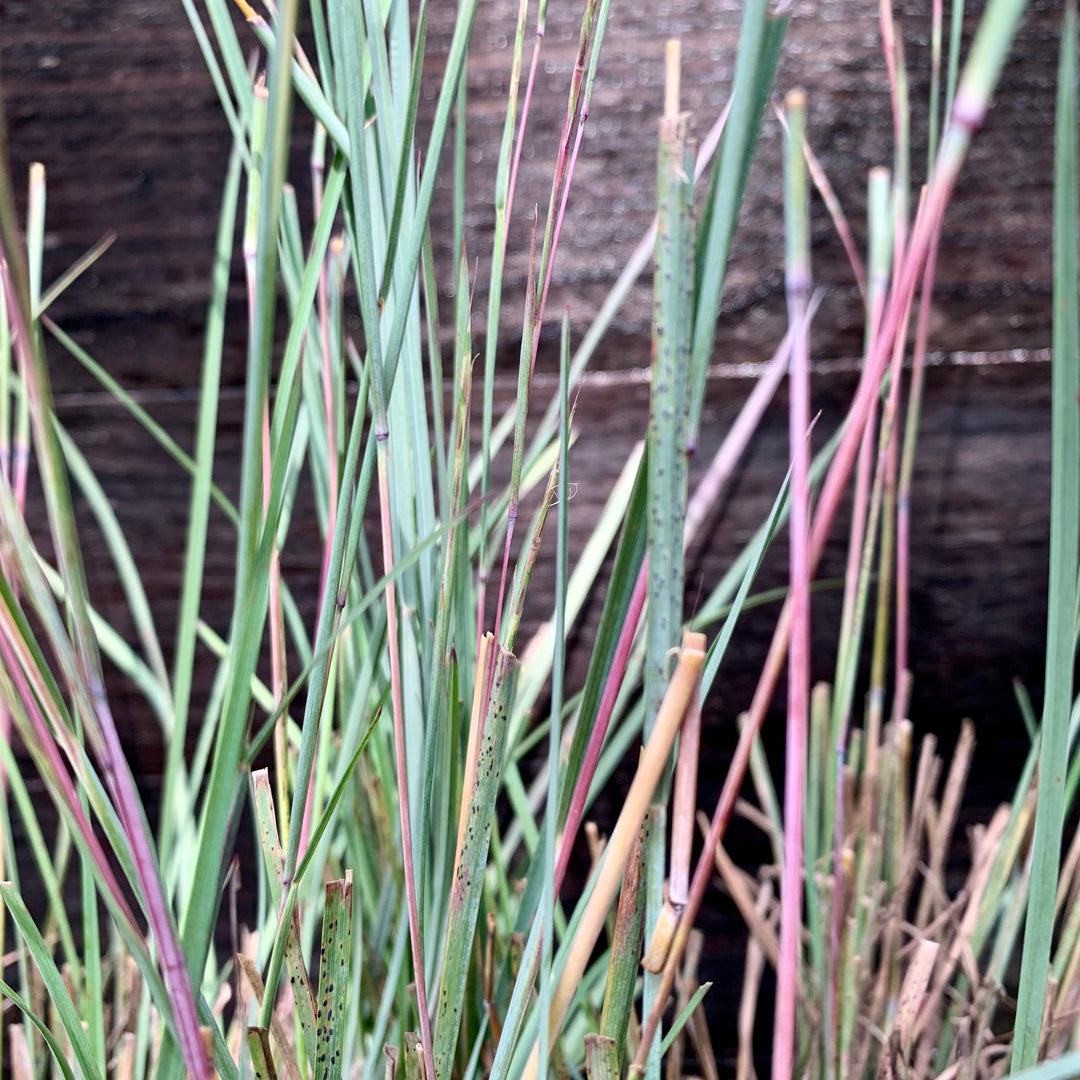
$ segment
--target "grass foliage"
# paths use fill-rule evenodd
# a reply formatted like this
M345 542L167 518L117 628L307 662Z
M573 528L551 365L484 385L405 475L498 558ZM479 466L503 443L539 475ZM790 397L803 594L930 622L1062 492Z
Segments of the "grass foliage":
M417 125L429 15L427 0L310 1L307 50L298 42L299 0L257 10L238 0L247 25L239 35L226 0L183 1L234 140L222 197L193 446L181 447L47 312L52 301L108 247L104 241L54 284L41 281L47 197L44 166L31 169L26 222L17 221L5 131L0 129L0 737L4 1066L15 1080L179 1077L452 1080L683 1075L691 1053L703 1077L719 1075L702 1009L696 918L717 875L750 925L737 1074L754 1077L753 1030L765 964L777 969L773 1077L992 1077L1033 1066L1032 1080L1080 1075L1080 845L1060 849L1080 774L1073 748L1078 556L1076 25L1071 1L1063 23L1055 202L1054 457L1046 706L1013 801L973 835L971 869L959 893L944 878L974 739L967 727L947 770L928 735L916 754L907 709L909 509L936 254L944 216L972 137L989 105L1025 4L989 0L966 58L960 55L961 3L933 8L930 142L925 177L914 177L904 50L887 4L881 18L896 134L895 161L870 173L867 267L815 155L802 91L785 99L788 333L697 488L688 487L729 250L790 16L747 0L727 110L697 155L680 102L678 43L668 44L664 114L657 133L657 217L591 328L562 321L559 391L545 401L532 382L552 276L609 16L610 0L586 0L546 210L533 223L515 400L503 416L496 411L495 358L503 316L502 278L548 3L519 5L496 179L492 251L464 250L465 71L477 0L461 0L429 130ZM45 338L84 365L190 478L187 543L171 650L163 649L133 544L52 404ZM587 546L571 559L574 408L586 365L628 289L653 260L653 365L649 422ZM812 186L828 206L866 302L866 362L845 421L811 458L809 330L815 309L807 211ZM685 628L683 560L785 373L791 372L791 471L757 534ZM701 709L746 607L782 599L772 646L712 816L697 805ZM234 504L214 483L226 304L234 263L246 280L247 354L239 495ZM810 689L813 580L842 498L854 505L834 686ZM137 686L167 748L159 821L147 820L109 708L106 665ZM77 497L91 509L131 613L130 640L93 609L73 507ZM227 627L202 621L210 515L225 515L237 533L233 609ZM281 564L309 495L323 542L320 595L297 597ZM758 735L784 665L788 670L788 765L779 799ZM777 861L757 873L731 864L722 837L735 811L762 825ZM219 949L238 843L259 850L263 874L244 885L254 918ZM627 750L641 753L616 826L605 844L584 820ZM566 641L588 599L600 591L603 609L582 686L566 682ZM752 584L772 539L789 529L791 586L781 597L755 596ZM450 175L455 266L436 266L431 233L440 169ZM302 207L287 179L292 140L310 128L312 206ZM579 833L585 832L594 866L580 900L564 904L562 887ZM556 585L550 610L529 593L540 549L555 551ZM476 255L490 280L483 342L472 340ZM49 535L26 526L31 460L41 481ZM195 712L193 686L200 655L218 665L209 700ZM856 727L856 672L868 655L872 680ZM47 829L31 792L44 784L60 823ZM1019 962L1015 1042L1006 1000ZM26 910L31 890L45 896L44 912Z

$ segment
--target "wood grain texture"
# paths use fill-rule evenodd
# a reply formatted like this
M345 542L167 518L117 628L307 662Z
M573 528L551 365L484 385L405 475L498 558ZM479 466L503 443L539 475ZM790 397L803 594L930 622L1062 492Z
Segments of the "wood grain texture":
M16 177L35 159L46 163L49 179L47 271L53 275L110 229L119 233L115 247L57 309L66 326L128 382L150 386L193 386L218 202L228 149L226 128L182 9L174 0L119 0L93 5L67 0L44 6L24 0L4 0L0 17L4 92ZM996 102L975 146L945 225L932 347L948 351L1036 347L1048 344L1051 139L1058 7L1047 0L1036 0L1021 29ZM656 123L662 106L662 42L670 33L683 36L683 97L697 137L707 130L727 100L741 7L735 0L681 0L660 6L637 2L618 6L608 31L548 309L555 322L568 302L579 334L597 308L654 212ZM809 136L861 240L867 168L892 161L889 103L874 0L796 0L778 90L804 84L809 92ZM770 114L750 184L717 336L718 357L759 361L783 330L780 128ZM480 6L469 68L467 242L470 260L478 261L476 331L482 331L494 218L491 206L516 2L493 0ZM577 4L552 2L510 237L502 334L510 344L519 335L532 207L545 205L576 43ZM814 355L821 357L855 356L861 345L861 315L850 273L823 207L814 202L814 278L829 290L815 326ZM907 0L898 11L911 75L914 146L925 142L929 4ZM424 146L456 7L447 1L432 6L419 145ZM648 326L651 289L647 274L634 289L617 325L624 333L639 334ZM241 380L243 318L232 321L226 378ZM291 175L306 206L306 125L301 121ZM450 271L449 219L432 230L441 267ZM87 385L71 365L57 364L56 381L66 387ZM623 351L612 347L597 362L624 365ZM442 169L437 201L445 205L450 170ZM921 182L926 163L915 153L912 182ZM238 19L241 42L254 41ZM243 293L238 270L233 296Z

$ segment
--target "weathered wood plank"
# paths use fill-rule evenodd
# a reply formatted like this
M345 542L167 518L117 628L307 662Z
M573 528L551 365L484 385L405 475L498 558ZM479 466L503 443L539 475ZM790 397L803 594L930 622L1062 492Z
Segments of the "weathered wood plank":
M65 0L43 7L25 0L5 0L0 18L5 100L17 176L35 159L49 170L48 269L54 274L110 229L119 233L115 248L57 309L71 330L94 343L111 367L128 382L150 386L193 385L221 179L228 148L226 130L181 7L172 0L115 0L96 6ZM1040 347L1048 343L1051 118L1056 59L1057 4L1033 3L985 130L978 136L944 233L933 347L946 350ZM684 97L700 136L724 104L731 75L740 6L735 0L684 0L660 7L642 3L619 5L609 29L548 311L560 313L569 301L578 333L594 312L653 214L655 129L661 101L662 41L670 33L684 36ZM860 236L866 170L891 159L888 99L873 0L796 3L780 86L807 85L812 140ZM770 116L737 241L717 346L722 358L760 360L778 339L783 323L779 124ZM493 220L491 201L516 2L496 0L481 5L469 71L467 242L471 259L478 259L477 317L482 327ZM502 333L511 345L519 333L530 215L535 204L544 207L576 40L577 4L552 3L512 232ZM815 354L824 358L857 354L862 336L857 295L827 217L819 204L814 211L815 275L830 290L816 324ZM928 74L928 4L909 2L899 14L911 70L915 146L923 145ZM437 3L431 7L430 53L423 89L424 116L431 116L455 6ZM620 317L619 330L637 335L648 323L651 291L643 277ZM243 316L232 322L226 377L241 381ZM88 385L77 369L63 364L57 380L70 388ZM448 265L450 227L435 227L440 263ZM302 194L307 188L302 145L291 174ZM619 366L623 353L616 341L598 362ZM914 182L923 176L922 154L915 153Z

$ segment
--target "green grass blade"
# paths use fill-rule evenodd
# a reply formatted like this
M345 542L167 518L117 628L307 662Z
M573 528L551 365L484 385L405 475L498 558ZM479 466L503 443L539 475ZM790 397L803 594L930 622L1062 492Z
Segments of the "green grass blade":
M132 552L107 495L82 452L64 429L57 424L57 435L71 475L93 513L112 559L149 667L167 694L171 693L168 674L149 602Z
M1080 307L1076 285L1078 278L1077 79L1076 4L1070 0L1065 7L1058 86L1055 156L1055 192L1051 519L1046 677L1031 890L1025 928L1012 1063L1013 1074L1034 1065L1039 1051L1064 819L1065 774L1068 764L1068 729L1073 690L1074 634L1078 557L1080 553L1080 406Z
M60 882L41 827L36 810L9 739L0 739L0 768L9 787L9 793L23 821L24 836L23 843L29 846L54 920L64 962L78 976L78 954L70 923L63 902ZM10 878L18 889L15 870L10 864L10 846L6 854L7 865L3 867L4 877ZM10 808L5 804L3 811L5 822L9 823Z
M248 1027L247 1041L253 1074L256 1080L277 1080L278 1075L274 1062L270 1041L270 1032L268 1028L262 1027Z
M683 562L683 529L687 497L687 375L689 356L693 236L691 219L693 163L685 148L689 116L678 112L678 53L669 42L669 81L674 81L674 102L670 102L660 125L658 173L658 228L654 285L653 365L650 405L648 470L648 596L644 690L646 710L644 735L647 739L667 687L670 650L677 647L682 620L684 567Z
M1053 1061L1046 1061L1041 1064L1013 1074L1023 1080L1074 1080L1080 1076L1080 1051L1074 1051Z
M219 898L216 882L239 783L238 771L247 721L250 678L255 669L267 610L269 553L261 542L263 535L262 416L268 395L277 299L278 234L291 114L290 60L299 0L287 0L281 5L277 37L270 57L265 161L260 192L259 224L255 282L255 310L252 314L246 381L239 530L235 594L231 636L233 649L222 717L219 724L209 783L200 818L198 851L184 912L183 943L190 970L201 972L209 949Z
M618 1045L615 1039L601 1034L586 1034L584 1041L586 1072L587 1080L620 1080L620 1065Z
M482 717L483 724L471 789L463 795L468 804L451 893L442 978L435 1024L433 1053L437 1077L450 1077L457 1046L466 981L472 962L472 946L483 887L503 754L503 742L517 676L517 660L512 654L498 647L487 715Z
M600 1022L600 1035L612 1038L616 1048L616 1077L628 1057L627 1034L631 1017L644 939L645 911L644 834L631 853L623 880L616 914L608 976Z
M38 314L43 313L84 273L96 262L100 259L116 240L116 233L109 233L100 240L74 262L42 293L39 303Z
M193 477L198 474L198 467L192 458L138 402L102 365L62 329L46 317L41 321L51 334L105 389L116 400L129 412L162 448L171 457ZM211 484L211 491L215 503L233 524L238 524L239 517L235 507L218 486Z
M18 893L10 883L0 881L0 898L4 902L32 956L46 987L51 1007L56 1010L70 1044L76 1062L85 1080L104 1080L83 1025L82 1017L76 1009L69 995L62 976L53 959L51 951Z
M338 1080L343 1074L342 1052L348 1020L346 1005L352 952L353 900L352 875L350 870L344 879L327 883L322 932L322 940L314 1074L315 1080Z
M288 972L294 1007L307 1052L309 1068L315 1064L318 1028L315 1001L302 951L299 912L293 906L284 949L284 959ZM271 900L275 908L280 907L282 894L282 878L284 867L284 853L279 836L271 786L267 770L261 769L251 775L253 802L265 869L270 885Z
M195 469L189 503L186 551L174 650L172 732L167 752L159 843L163 861L168 864L175 826L183 809L175 804L184 764L188 715L191 696L198 614L201 600L214 461L226 307L241 174L240 143L236 143L231 156L219 218L210 300L208 305L194 459Z
M731 103L720 152L713 169L698 241L695 303L690 384L690 433L693 438L698 428L704 396L707 367L711 358L726 268L751 161L775 72L787 23L787 17L769 17L767 0L752 0L744 6L731 93Z
M65 1080L82 1080L72 1068L68 1060L68 1052L61 1044L49 1028L46 1022L34 1012L30 1004L5 982L0 981L0 994L7 998L25 1015L42 1036Z
M707 982L698 987L685 1007L676 1018L661 1044L660 1051L662 1055L667 1053L682 1030L691 1018L712 986L712 982Z

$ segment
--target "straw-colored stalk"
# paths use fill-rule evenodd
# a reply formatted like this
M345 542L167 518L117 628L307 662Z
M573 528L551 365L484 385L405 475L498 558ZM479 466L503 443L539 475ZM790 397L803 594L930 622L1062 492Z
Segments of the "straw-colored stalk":
M678 661L651 735L642 752L636 772L621 812L606 848L604 858L564 967L552 996L548 1040L554 1043L574 995L578 989L620 883L635 840L663 771L667 766L678 731L696 693L706 653L704 635L688 631L684 635ZM522 1080L537 1080L538 1045L534 1045Z

